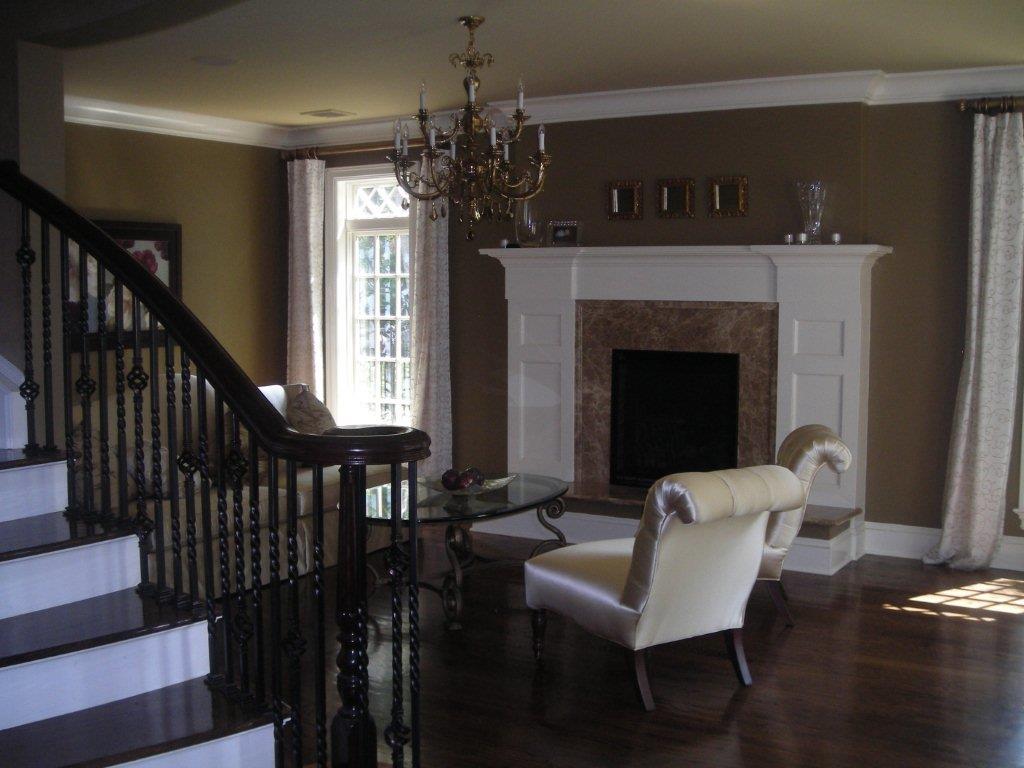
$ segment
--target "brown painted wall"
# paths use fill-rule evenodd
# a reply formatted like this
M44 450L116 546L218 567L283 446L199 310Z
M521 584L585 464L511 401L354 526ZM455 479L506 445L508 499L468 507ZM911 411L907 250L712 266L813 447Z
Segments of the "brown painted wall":
M866 506L873 521L939 527L948 446L964 339L971 141L971 120L946 103L869 108L866 112L866 239L894 246L894 254L879 261L874 269L867 493Z
M544 218L580 219L585 245L773 243L800 227L792 180L819 177L832 183L828 231L841 230L847 243L870 242L894 245L895 253L879 261L873 273L872 330L867 490L867 515L874 521L938 527L947 448L963 339L970 144L970 123L948 103L883 107L832 105L733 111L548 125L549 148L555 158L546 192L538 199ZM452 230L452 354L456 465L476 464L486 471L500 471L506 466L507 418L506 309L501 265L476 253L510 234L510 225L481 225L475 242L467 243L458 224ZM706 176L744 173L750 178L750 215L743 219L712 220L706 217ZM656 178L689 175L697 180L697 217L692 220L658 220L653 211ZM605 213L605 186L611 179L638 178L644 180L645 214L643 221L608 222ZM362 155L335 164L379 162L381 157Z
M287 206L282 165L277 150L69 124L67 128L67 198L70 204L92 218L181 223L183 299L258 384L284 381L287 284L286 235Z

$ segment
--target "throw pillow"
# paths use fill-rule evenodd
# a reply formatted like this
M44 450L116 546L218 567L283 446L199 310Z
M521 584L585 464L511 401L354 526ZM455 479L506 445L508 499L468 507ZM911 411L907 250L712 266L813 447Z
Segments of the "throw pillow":
M336 423L331 413L324 404L311 392L307 390L290 399L287 408L286 417L291 427L300 432L319 435L328 429L335 427Z

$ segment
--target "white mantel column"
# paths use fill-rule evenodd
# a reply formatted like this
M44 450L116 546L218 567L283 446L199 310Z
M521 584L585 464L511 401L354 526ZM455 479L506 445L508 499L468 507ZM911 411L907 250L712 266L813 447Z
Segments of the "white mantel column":
M853 451L856 463L844 476L822 471L810 497L817 504L864 507L870 317L870 272L874 261L892 249L876 245L723 246L492 249L480 252L500 260L505 268L508 309L508 469L574 479L575 394L575 301L580 300L634 300L778 302L779 312L776 447L792 428L809 423L822 423L837 430Z

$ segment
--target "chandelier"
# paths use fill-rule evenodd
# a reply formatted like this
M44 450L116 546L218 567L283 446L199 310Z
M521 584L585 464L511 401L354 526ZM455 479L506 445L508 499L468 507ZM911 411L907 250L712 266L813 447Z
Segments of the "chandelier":
M468 30L469 39L464 53L452 53L449 60L453 67L462 66L467 73L463 81L468 100L460 111L452 112L447 130L440 128L426 108L426 86L421 84L419 110L415 115L425 147L418 160L410 157L408 127L395 122L394 154L390 156L398 183L414 199L430 203L430 220L447 216L446 199L467 229L467 240L474 239L474 224L482 219L512 220L516 203L536 196L543 188L546 169L552 159L545 151L545 132L543 124L538 127L538 151L529 158L529 166L520 170L510 158L510 148L518 142L529 117L524 110L524 86L519 82L516 108L506 126L497 126L495 113L484 114L477 102L480 83L477 70L493 63L492 54L479 52L475 44L475 31L485 20L479 16L462 16L458 22Z

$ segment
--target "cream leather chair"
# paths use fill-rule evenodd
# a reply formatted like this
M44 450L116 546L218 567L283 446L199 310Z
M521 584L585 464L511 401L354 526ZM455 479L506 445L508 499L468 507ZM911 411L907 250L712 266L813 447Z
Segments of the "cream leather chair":
M573 545L536 556L525 563L525 600L533 611L534 653L541 660L547 610L566 616L590 632L629 649L633 654L636 680L644 707L649 711L655 709L646 671L645 648L709 633L723 632L736 675L745 686L752 683L743 650L741 633L746 605L761 566L770 514L792 514L804 506L805 489L799 478L787 468L772 465L704 473L684 473L665 476L650 488L637 537Z
M765 545L758 580L766 584L774 604L789 626L794 626L794 621L788 606L788 598L781 581L784 560L801 527L806 512L806 499L817 473L826 465L839 474L848 469L852 461L851 451L831 429L822 425L808 425L796 429L785 438L779 449L776 463L791 470L803 485L805 499L798 509L772 515L768 523Z

